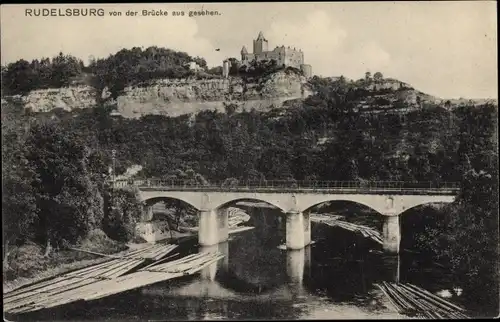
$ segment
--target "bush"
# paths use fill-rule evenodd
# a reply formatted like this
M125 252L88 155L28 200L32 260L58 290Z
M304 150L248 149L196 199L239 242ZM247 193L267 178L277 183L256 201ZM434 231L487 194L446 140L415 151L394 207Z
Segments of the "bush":
M109 199L107 213L104 219L103 226L104 232L111 238L118 241L126 242L131 240L135 234L135 224L139 221L142 214L143 208L134 191L126 190L116 190L112 192L112 195L107 196Z
M237 187L239 183L239 180L235 178L226 178L222 184L222 187Z
M44 252L44 248L42 246L32 242L28 242L21 246L12 248L9 255L8 260L4 262L4 266L8 261L8 266L4 268L4 278L8 280L19 277L26 277L31 275L31 272L34 268L39 269L45 269L49 260L43 256Z
M123 244L109 238L103 230L99 229L95 229L90 231L88 235L81 239L78 243L79 248L95 252L110 254L128 249Z

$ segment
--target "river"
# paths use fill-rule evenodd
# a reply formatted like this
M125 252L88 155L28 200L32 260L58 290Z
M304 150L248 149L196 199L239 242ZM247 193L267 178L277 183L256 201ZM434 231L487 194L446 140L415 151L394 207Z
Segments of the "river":
M313 244L300 251L288 251L279 248L285 241L284 222L266 210L260 210L262 221L256 216L252 216L255 229L231 235L227 242L208 248L200 248L195 241L185 243L178 249L185 254L217 249L226 257L204 269L198 274L172 281L167 281L88 303L79 303L41 312L35 312L26 318L41 320L144 320L229 319L297 319L402 318L406 317L396 313L375 283L383 280L388 281L404 280L425 287L433 292L452 287L445 273L438 266L420 261L416 255L404 253L397 258L382 256L380 245L341 229L328 227L321 224L312 224L312 234Z

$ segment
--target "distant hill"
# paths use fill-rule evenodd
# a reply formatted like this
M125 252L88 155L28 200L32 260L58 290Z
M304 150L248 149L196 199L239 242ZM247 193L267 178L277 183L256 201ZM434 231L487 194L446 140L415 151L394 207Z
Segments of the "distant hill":
M323 99L342 99L342 97L354 98L357 110L368 112L389 112L402 113L437 106L448 109L463 105L480 105L489 104L498 105L497 100L480 99L472 100L468 99L450 100L439 98L415 89L412 85L393 78L375 78L353 80L341 76L324 78L315 77L309 81L319 101ZM311 105L317 105L312 96L307 103Z

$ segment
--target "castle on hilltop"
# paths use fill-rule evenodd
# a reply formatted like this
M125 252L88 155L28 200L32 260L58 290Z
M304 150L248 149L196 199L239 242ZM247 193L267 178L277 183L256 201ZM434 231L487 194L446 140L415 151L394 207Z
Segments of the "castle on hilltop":
M312 76L312 66L304 63L304 53L299 49L282 46L280 47L276 47L271 51L268 50L268 41L264 36L262 32L259 32L257 39L253 40L253 53L249 53L245 46L242 47L241 54L241 65L249 65L254 60L258 61L271 60L275 60L278 66L287 67L293 67L301 70L307 78ZM224 62L224 69L227 64L228 63ZM224 75L227 75L224 70Z

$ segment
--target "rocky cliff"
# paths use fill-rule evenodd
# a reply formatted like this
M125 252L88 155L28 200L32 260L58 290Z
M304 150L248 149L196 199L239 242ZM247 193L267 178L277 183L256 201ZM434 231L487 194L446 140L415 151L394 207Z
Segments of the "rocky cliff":
M116 99L111 99L107 89L101 92L88 85L75 85L68 87L54 89L34 90L25 96L3 97L2 101L12 100L35 112L47 112L58 108L68 111L96 106L98 100L116 106L118 114L127 118L136 118L150 114L174 116L198 112L202 110L217 110L222 112L231 104L237 111L255 109L263 111L278 107L286 107L294 102L301 104L302 100L312 94L312 87L304 77L290 71L283 70L255 80L247 80L239 77L203 79L160 79L136 86L126 87ZM420 92L407 84L394 79L386 79L367 83L345 80L358 88L366 91L356 103L360 110L379 112L396 109L410 110L422 108L426 103L445 105L445 100ZM452 106L468 103L485 104L486 100L463 100L451 100ZM335 81L339 77L329 77L329 81ZM290 104L284 104L288 100Z
M255 108L259 110L263 110L281 105L284 101L308 96L310 93L304 77L283 72L278 72L256 82L246 81L240 78L197 80L171 80L167 79L159 80L145 86L129 87L125 89L124 94L118 97L116 101L118 112L126 117L135 117L147 114L162 114L172 116L196 112L206 109L224 111L227 104L235 104L238 110Z
M88 108L96 105L96 91L93 87L80 85L78 86L66 87L54 89L44 89L31 91L28 95L19 97L25 108L28 108L35 112L46 112L57 108L61 108L68 111L78 108Z
M207 109L224 111L227 104L234 104L238 110L255 108L259 110L264 110L274 107L281 106L284 101L299 98L304 98L311 94L305 78L294 73L281 71L261 78L257 81L247 81L241 78L217 79L164 79L156 80L140 86L126 87L121 95L114 100L107 99L107 104L116 104L118 112L125 117L134 118L149 114L159 114L173 116L196 112ZM99 94L93 87L82 85L55 89L36 90L23 97L18 97L25 107L35 112L46 112L57 108L61 108L68 111L78 108L87 108L97 105L97 97L108 98L106 90Z

